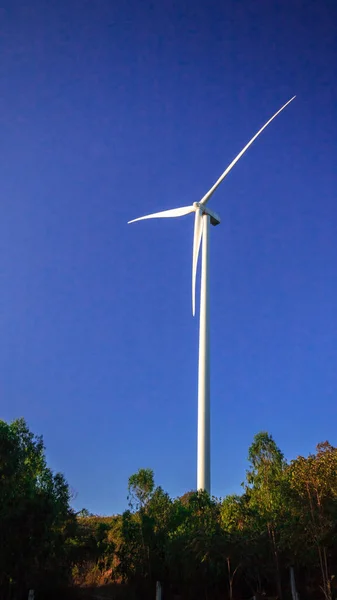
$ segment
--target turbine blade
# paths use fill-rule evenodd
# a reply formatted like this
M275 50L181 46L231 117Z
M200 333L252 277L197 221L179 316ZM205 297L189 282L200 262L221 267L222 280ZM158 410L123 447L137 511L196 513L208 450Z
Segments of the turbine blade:
M194 206L190 206L180 207L182 208L171 209L155 213L137 218L132 220L127 223L129 224L138 221L146 219L157 218L163 218L178 217L186 215L191 213L195 211Z
M253 137L239 153L229 165L219 178L201 200L200 203L205 204L207 203L211 196L220 184L228 174L234 166L242 156L255 140L262 132L280 113L289 104L293 101L296 96L294 96L279 109L265 124Z
M195 300L196 278L198 259L203 230L203 214L201 209L197 209L195 215L194 235L193 244L192 274L192 311L193 317L195 314Z

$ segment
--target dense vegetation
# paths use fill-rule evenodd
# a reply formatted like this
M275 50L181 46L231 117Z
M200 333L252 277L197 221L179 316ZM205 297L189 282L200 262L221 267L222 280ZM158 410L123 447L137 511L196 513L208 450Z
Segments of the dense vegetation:
M43 441L41 437L34 436L29 430L24 420L20 419L10 424L0 421L0 598L5 600L13 598L27 598L29 589L39 589L42 595L44 590L68 584L69 578L69 541L75 533L77 525L75 517L69 506L70 495L68 486L61 474L53 474L46 464Z
M165 491L155 485L153 472L149 469L141 469L129 479L129 509L122 514L108 518L89 516L85 510L76 515L70 508L69 488L61 475L52 473L46 465L42 439L30 433L23 419L10 424L0 421L0 481L1 547L0 598L27 598L28 588L37 590L36 598L51 598L51 592L66 586L71 591L82 586L106 585L124 590L124 597L154 598L156 580L162 583L164 598L236 599L263 598L306 598L332 600L337 594L334 577L337 561L337 449L325 442L318 445L316 453L306 458L300 457L288 463L270 435L264 432L257 434L249 450L249 466L241 495L234 495L219 499L209 497L206 493L188 492L181 498L172 499Z

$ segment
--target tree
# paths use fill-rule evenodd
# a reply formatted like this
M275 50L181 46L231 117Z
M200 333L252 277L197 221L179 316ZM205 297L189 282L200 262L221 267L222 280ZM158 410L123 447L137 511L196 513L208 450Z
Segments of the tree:
M191 493L184 497L182 501L178 499L175 503L178 517L176 521L176 526L169 534L167 557L170 576L171 581L179 588L184 590L184 596L194 598L201 594L207 596L208 591L214 593L215 589L220 589L225 580L224 569L226 562L224 549L225 539L221 528L220 515L220 505L216 499L210 497L208 493L199 491Z
M128 498L131 509L139 509L143 508L146 503L150 498L153 492L155 486L154 481L154 474L152 469L145 468L137 470L139 471L130 477L128 483Z
M0 562L1 566L0 583L0 596L5 597L13 589L18 596L30 588L42 589L48 585L48 580L54 587L56 572L59 583L66 582L70 572L67 541L75 528L75 518L69 507L69 488L63 476L59 473L53 474L46 464L42 437L36 436L31 432L22 418L9 424L0 420L0 519L1 525Z
M154 472L150 469L139 469L138 472L129 477L128 484L128 495L129 505L131 510L125 511L122 516L122 540L119 546L117 553L119 564L118 570L124 581L131 581L137 585L139 593L146 595L148 592L148 585L152 578L152 551L154 534L153 521L149 512L149 507L150 501L153 497L155 488L154 477Z
M329 563L329 548L333 546L335 530L334 526L337 516L337 449L326 442L317 445L316 455L311 455L307 458L299 457L291 462L290 471L291 488L298 494L298 501L296 505L299 524L302 532L301 539L305 547L316 547L322 579L322 590L326 599L331 600L332 596L331 584L332 580Z
M246 493L249 500L250 507L255 511L256 519L256 524L261 528L267 530L272 555L274 564L277 592L279 596L280 600L282 599L282 590L278 543L278 525L281 521L284 507L284 488L285 482L286 462L281 451L277 446L271 435L266 432L260 432L255 436L252 444L249 449L249 456L250 467L247 473Z
M149 469L142 469L129 478L129 500L131 509L116 517L78 517L78 527L86 530L76 539L78 564L85 557L89 571L97 574L96 582L103 582L105 576L131 584L137 598L154 597L156 579L163 583L165 598L178 595L186 600L206 600L210 598L227 600L252 597L280 597L282 591L294 600L298 600L294 577L295 573L301 597L315 600L323 594L326 600L336 597L332 569L337 560L337 449L326 442L318 445L316 454L307 458L299 457L288 465L270 434L263 432L255 436L249 451L249 466L243 494L226 496L221 502L204 492L189 491L179 498L173 499L161 488L155 486L153 472Z

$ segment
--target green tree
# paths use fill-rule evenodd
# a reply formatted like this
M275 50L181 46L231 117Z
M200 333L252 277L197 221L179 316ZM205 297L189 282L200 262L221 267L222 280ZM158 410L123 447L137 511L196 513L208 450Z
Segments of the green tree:
M154 523L153 519L149 513L149 504L155 493L154 472L150 469L139 469L137 473L133 474L128 481L128 497L129 505L131 510L125 511L122 516L122 540L119 546L117 554L119 562L118 570L124 581L131 581L137 585L139 593L146 595L149 591L149 587L152 581L152 549L154 545Z
M212 498L205 492L194 492L187 495L184 499L177 502L179 520L177 520L175 529L170 532L167 557L171 581L183 588L185 597L195 597L201 594L207 598L208 591L213 593L225 582L226 557L224 550L225 538L221 529L220 516L220 506L216 499Z
M128 483L128 498L130 507L137 510L143 508L147 502L150 498L153 492L155 487L154 478L154 474L152 469L147 468L145 469L139 469L138 472L130 476Z
M335 525L337 518L337 449L327 442L317 444L317 451L315 455L311 455L307 458L299 457L291 462L290 469L291 488L298 494L298 501L295 508L298 521L299 537L302 542L302 547L309 549L316 548L322 580L322 589L325 599L331 600L332 596L331 582L332 578L329 557L335 541Z
M0 520L1 524L0 541L0 596L5 597L12 592L19 596L31 587L35 589L42 589L50 584L55 587L56 573L59 584L66 582L70 569L67 541L73 533L75 526L75 518L69 507L70 494L68 486L61 474L53 474L46 464L42 437L35 436L29 429L22 418L9 424L0 420Z
M285 597L297 598L293 574L296 578L301 597L315 600L322 595L328 600L335 596L332 566L337 563L337 450L327 443L319 444L316 454L307 458L300 457L288 464L271 436L266 431L256 435L249 450L249 466L243 494L228 496L220 501L203 492L188 491L181 498L171 499L163 489L155 486L153 471L143 468L130 478L128 487L130 510L115 518L90 517L77 517L79 530L84 527L83 535L75 539L75 555L84 557L88 568L97 574L96 582L103 582L105 577L131 584L138 598L154 597L156 579L163 583L165 597L177 595L186 600L247 598L253 596L280 597L283 588Z
M281 451L277 446L271 435L266 432L260 432L255 436L248 455L250 466L246 476L246 493L251 510L254 512L256 529L267 531L275 572L275 577L278 596L282 600L282 593L281 574L278 543L279 535L278 527L281 521L284 510L284 500L285 476L287 464Z

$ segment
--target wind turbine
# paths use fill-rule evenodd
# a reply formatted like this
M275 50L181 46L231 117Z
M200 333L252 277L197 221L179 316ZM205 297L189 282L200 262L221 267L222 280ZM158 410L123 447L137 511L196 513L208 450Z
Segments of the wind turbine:
M212 195L234 166L264 129L273 121L296 96L294 96L277 111L250 140L229 165L214 184L199 202L195 202L189 206L166 210L137 218L127 222L131 223L146 219L179 217L195 212L192 267L192 314L195 315L195 298L196 276L200 246L202 239L202 257L201 280L200 308L199 345L198 378L198 440L197 463L197 489L206 491L210 494L210 349L209 326L209 238L210 224L216 227L220 222L219 216L208 208L207 204Z

